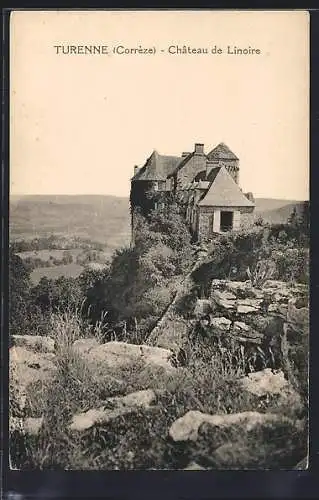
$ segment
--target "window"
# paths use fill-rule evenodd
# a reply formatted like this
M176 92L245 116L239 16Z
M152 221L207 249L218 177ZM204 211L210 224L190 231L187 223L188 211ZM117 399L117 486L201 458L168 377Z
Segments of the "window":
M220 230L223 232L231 231L233 227L233 212L229 211L221 211L220 220Z

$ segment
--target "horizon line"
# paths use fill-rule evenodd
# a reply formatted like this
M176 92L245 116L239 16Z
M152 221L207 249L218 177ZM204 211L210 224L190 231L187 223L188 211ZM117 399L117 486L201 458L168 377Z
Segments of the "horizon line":
M24 197L37 196L55 197L62 196L70 196L68 197L75 196L102 196L107 197L107 196L119 198L125 198L129 199L130 195L119 195L107 193L49 193L9 193L9 198L16 196ZM257 196L253 198L258 199L270 199L274 200L293 201L298 201L302 202L309 201L309 198L297 198L275 197L263 195L261 196Z

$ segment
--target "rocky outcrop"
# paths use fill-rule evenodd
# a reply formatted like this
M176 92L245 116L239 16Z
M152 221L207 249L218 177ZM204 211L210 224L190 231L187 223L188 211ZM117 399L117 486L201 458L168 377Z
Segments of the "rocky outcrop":
M12 335L11 337L13 345L17 347L22 347L26 349L30 350L34 352L49 353L55 353L55 344L54 340L50 337L33 335Z
M271 413L261 413L254 411L248 411L240 413L219 415L212 415L203 413L199 411L189 411L182 417L176 420L169 429L169 435L173 441L177 442L182 441L196 441L198 437L198 433L199 429L202 424L207 424L210 426L226 429L235 426L237 426L247 433L257 426L271 426L279 422L286 422L297 426L301 426L300 422L295 423L291 421L287 417L283 417L277 414Z
M290 328L299 331L306 328L309 314L308 299L308 289L306 285L292 285L281 281L269 280L265 282L261 288L254 287L250 281L241 282L222 279L213 279L211 286L211 292L209 298L205 300L205 309L201 307L201 316L198 315L199 301L196 305L193 316L195 320L199 321L209 337L216 337L220 339L233 339L241 343L260 346L273 340L281 337L285 323ZM203 311L207 311L206 317ZM202 298L200 304L204 303Z
M262 397L268 394L275 395L281 394L286 391L291 390L289 383L284 376L283 372L281 370L274 373L271 369L267 368L267 369L260 371L251 373L247 376L241 379L240 382L243 389L259 397Z
M52 379L56 370L55 362L54 364L55 356L53 352L34 352L28 348L15 346L10 349L10 353L9 357L12 370L16 379L16 384L21 388L26 389L29 385L39 381L47 381Z
M104 406L97 409L92 409L86 412L77 414L73 417L70 429L74 431L84 431L98 424L106 424L117 417L126 415L137 409L148 409L156 400L156 396L153 390L142 390L144 391L139 391L123 396L109 398L105 401Z
M279 370L275 372L268 368L261 371L251 373L247 376L242 378L239 382L243 390L257 397L264 402L271 400L271 398L276 398L277 404L282 404L289 407L291 411L297 411L301 410L303 405L301 397L286 378L282 370Z
M97 345L85 344L77 344L75 347L81 357L93 371L100 371L104 368L108 369L123 368L135 363L140 363L143 365L149 365L162 368L169 372L175 369L172 363L172 351L158 347L154 347L146 345L138 345L121 342L108 342L108 343ZM79 345L82 347L79 349Z

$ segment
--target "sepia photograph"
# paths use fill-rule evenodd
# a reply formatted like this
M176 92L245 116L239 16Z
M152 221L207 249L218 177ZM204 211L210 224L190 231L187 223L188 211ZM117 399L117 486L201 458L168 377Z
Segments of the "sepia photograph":
M11 470L276 470L308 469L309 381L309 15L306 11L164 10L44 11L11 11L10 24L9 359L9 453Z

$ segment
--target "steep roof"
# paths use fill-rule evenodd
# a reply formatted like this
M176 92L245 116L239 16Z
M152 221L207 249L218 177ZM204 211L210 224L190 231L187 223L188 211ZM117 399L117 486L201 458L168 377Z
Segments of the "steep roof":
M212 178L211 185L200 201L198 206L216 206L239 207L251 207L255 206L242 192L239 187L228 172L224 166L212 170L210 174Z
M161 155L155 150L148 159L143 167L139 169L135 175L133 176L132 180L147 180L149 181L162 180L164 181L175 169L178 164L182 158L174 156Z
M215 147L207 156L208 160L217 160L221 159L228 160L238 160L238 158L229 148L226 144L222 143L221 143Z
M194 152L193 152L191 153L190 153L186 156L181 159L178 160L180 160L178 164L176 166L168 176L169 177L171 177L174 173L178 171L194 156Z

